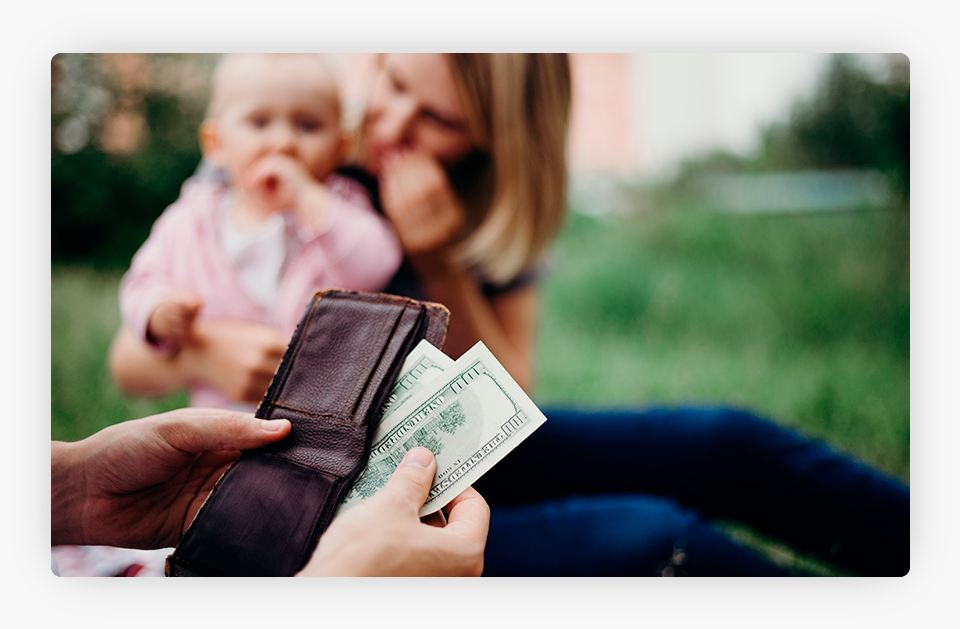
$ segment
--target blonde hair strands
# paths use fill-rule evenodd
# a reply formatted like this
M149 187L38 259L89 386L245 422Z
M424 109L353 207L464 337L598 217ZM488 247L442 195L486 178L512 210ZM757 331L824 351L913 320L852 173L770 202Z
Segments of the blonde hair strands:
M467 233L458 252L459 260L466 265L479 267L486 279L496 282L507 282L540 260L547 246L559 231L564 216L567 178L566 150L571 101L571 79L569 61L566 54L449 54L449 58L467 113L470 130L478 147L488 158L471 177L464 177L472 191L459 189L469 214Z

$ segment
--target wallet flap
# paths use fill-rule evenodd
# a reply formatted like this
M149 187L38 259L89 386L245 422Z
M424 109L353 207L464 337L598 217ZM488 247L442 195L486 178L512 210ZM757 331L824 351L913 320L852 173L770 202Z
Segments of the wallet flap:
M408 353L424 338L440 347L444 340L449 313L443 306L390 295L335 290L316 293L307 308L255 416L269 419L288 418L293 430L283 441L265 448L244 452L219 480L168 562L168 576L220 575L231 576L287 576L299 571L311 556L319 537L332 520L340 500L364 470L380 411Z

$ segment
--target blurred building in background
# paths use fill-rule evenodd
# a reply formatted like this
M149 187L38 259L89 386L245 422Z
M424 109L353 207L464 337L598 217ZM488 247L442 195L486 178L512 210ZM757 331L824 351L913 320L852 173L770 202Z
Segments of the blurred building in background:
M575 82L574 110L571 133L571 167L575 173L608 173L630 178L669 176L680 161L719 150L746 155L757 150L762 127L786 120L798 99L811 99L829 64L831 55L807 53L695 53L638 53L590 54L578 53L571 55ZM908 60L901 55L854 55L878 81L886 81L893 73L901 71Z
M701 207L722 211L771 212L852 209L865 206L880 206L909 194L909 60L901 54L731 53L625 53L593 54L573 53L574 103L570 142L572 207L590 215L629 213L644 209L644 200L624 190L623 186L676 180L686 163L721 155L720 174L704 169L689 189Z
M575 111L571 133L572 166L577 173L613 173L632 178L668 175L680 160L717 150L745 153L755 149L761 126L785 118L794 99L810 95L830 56L811 54L668 54L578 54L572 55L576 85Z

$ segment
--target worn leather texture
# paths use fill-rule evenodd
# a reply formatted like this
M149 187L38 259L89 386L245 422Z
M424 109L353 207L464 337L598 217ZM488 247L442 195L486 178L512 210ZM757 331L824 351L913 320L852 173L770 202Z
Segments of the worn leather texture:
M442 349L449 313L444 306L390 295L333 290L313 296L255 416L266 419L288 418L293 426L289 437L267 448L246 451L221 477L173 554L167 559L167 576L292 576L306 564L336 511L339 501L363 472L380 412L408 353L424 338Z

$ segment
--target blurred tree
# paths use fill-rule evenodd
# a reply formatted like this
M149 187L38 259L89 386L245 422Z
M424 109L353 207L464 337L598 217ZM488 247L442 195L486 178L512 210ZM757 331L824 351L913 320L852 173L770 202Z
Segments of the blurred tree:
M698 180L706 173L717 174L810 169L874 169L887 176L894 196L900 195L905 209L909 200L910 129L908 61L902 56L901 63L893 62L888 80L880 81L858 62L856 55L835 54L813 98L796 102L787 121L771 125L763 130L760 149L755 157L748 157L720 151L684 162L670 187L675 191L696 192Z
M183 181L193 173L200 159L197 135L206 98L206 80L213 57L208 55L78 55L55 56L52 69L51 226L52 259L53 263L82 262L105 268L125 268L160 213L177 197Z
M909 154L910 150L909 79L907 71L893 72L887 81L881 82L857 64L853 55L838 54L833 56L830 67L813 99L796 104L788 123L770 126L763 134L762 150L756 164L757 169L772 170L811 168L870 168L888 175L894 192L902 194L905 200L909 198Z

